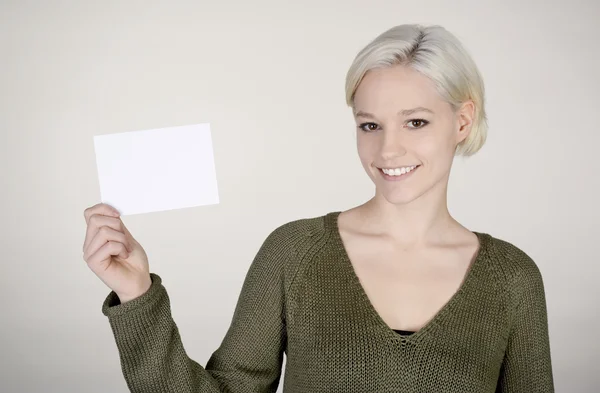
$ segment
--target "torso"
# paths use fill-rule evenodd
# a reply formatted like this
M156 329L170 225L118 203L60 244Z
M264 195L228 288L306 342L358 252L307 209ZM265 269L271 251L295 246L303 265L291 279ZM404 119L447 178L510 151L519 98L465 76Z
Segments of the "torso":
M417 250L404 250L388 238L366 232L355 209L340 213L338 220L339 232L355 272L373 306L387 325L392 329L416 332L427 324L452 297L461 286L479 248L479 242L475 234L462 227L451 230L448 244Z

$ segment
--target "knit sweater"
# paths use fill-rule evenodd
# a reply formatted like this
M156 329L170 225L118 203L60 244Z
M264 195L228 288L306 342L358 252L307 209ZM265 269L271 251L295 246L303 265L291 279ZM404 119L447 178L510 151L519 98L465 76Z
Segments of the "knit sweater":
M203 367L187 355L171 313L169 296L160 276L151 272L152 283L148 292L122 305L114 292L110 292L103 304L102 311L108 318L119 352L122 372L130 391L137 393L158 393L217 392L248 393L275 392L281 381L284 393L399 393L547 393L554 392L544 287L540 271L532 259L516 246L485 233L475 232L480 242L479 250L458 290L428 323L412 335L401 335L393 331L377 313L355 273L341 238L337 222L339 211L320 216L300 219L283 224L269 234L250 265L229 327L221 343ZM285 374L282 370L284 352L286 356Z

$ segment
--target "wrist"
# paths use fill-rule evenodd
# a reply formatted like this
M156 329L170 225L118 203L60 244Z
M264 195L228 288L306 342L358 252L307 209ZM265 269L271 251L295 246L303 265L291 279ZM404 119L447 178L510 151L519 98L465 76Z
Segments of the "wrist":
M135 299L140 297L146 293L149 289L152 283L150 276L148 276L148 279L141 285L140 289L132 293L126 294L117 294L121 304L124 304Z

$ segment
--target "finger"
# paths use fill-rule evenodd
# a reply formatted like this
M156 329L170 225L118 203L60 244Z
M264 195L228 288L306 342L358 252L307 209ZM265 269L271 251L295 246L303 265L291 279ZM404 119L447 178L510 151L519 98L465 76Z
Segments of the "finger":
M89 244L96 235L101 227L106 226L115 230L121 231L121 226L122 222L119 218L113 217L98 214L94 214L88 218L88 225L86 230L86 234L83 247L84 252L89 245Z
M95 205L84 210L84 215L87 225L89 222L89 220L92 215L96 214L116 217L120 216L119 211L115 208L105 203L100 203Z
M110 241L106 243L86 260L87 264L92 268L97 267L104 261L108 260L112 256L118 256L123 259L127 259L127 252L124 245L122 243Z
M125 234L124 225L120 218L104 216L102 215L92 215L89 220L89 222L86 233L86 237L84 242L83 251L87 248L92 240L97 234L101 227L107 227ZM126 245L128 246L128 250L131 251L131 242L127 240Z
M120 218L119 219L121 222L121 224L123 231L125 234L127 238L130 242L133 242L134 240L133 236L131 234L128 229Z
M93 254L105 244L105 243L113 241L114 242L118 242L123 244L129 253L130 249L127 245L126 237L124 233L113 229L106 226L102 226L98 231L96 235L91 241L88 246L84 251L84 259L86 259Z
M136 241L134 237L131 234L126 226L120 218L117 219L119 219L122 230L125 234L127 240L127 244L133 249L133 247L136 243Z

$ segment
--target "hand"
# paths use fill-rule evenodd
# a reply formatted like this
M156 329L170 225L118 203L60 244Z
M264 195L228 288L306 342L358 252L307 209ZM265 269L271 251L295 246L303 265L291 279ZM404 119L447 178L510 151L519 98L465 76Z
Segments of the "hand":
M87 225L86 235L83 247L83 258L87 263L89 268L112 290L116 293L122 303L132 300L144 294L150 287L151 281L147 256L143 248L132 236L123 223L117 210L108 204L101 203L85 209L84 214Z

